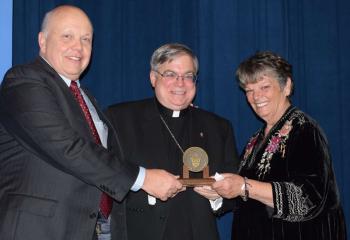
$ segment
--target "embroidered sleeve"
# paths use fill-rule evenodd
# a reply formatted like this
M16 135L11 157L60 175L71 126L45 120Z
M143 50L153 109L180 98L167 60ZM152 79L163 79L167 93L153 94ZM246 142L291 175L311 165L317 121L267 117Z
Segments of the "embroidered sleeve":
M287 221L293 222L302 221L307 215L314 207L312 203L309 199L307 195L303 191L302 186L298 186L293 183L289 182L272 182L273 195L275 208L274 215L273 217L283 219Z

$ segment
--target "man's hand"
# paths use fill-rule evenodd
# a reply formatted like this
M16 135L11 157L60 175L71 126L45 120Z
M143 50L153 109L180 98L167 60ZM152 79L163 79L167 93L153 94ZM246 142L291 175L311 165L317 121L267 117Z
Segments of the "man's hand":
M175 196L178 192L183 190L183 186L182 185L176 176L173 175L164 170L158 169L146 169L146 174L144 182L142 189L148 193L150 195L160 199L165 202L168 198Z

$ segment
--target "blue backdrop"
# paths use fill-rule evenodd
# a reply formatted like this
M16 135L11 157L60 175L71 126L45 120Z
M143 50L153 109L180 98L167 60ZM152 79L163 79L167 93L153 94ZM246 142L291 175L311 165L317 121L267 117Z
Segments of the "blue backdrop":
M95 29L93 60L83 82L94 94L102 106L122 101L139 99L153 95L148 79L150 54L160 45L169 42L181 42L190 46L199 55L200 69L198 91L195 103L202 108L215 112L231 120L235 128L238 147L240 151L250 135L261 125L248 106L234 79L234 72L240 61L258 50L272 50L284 56L294 67L295 87L294 104L305 111L319 122L328 136L339 186L349 229L350 211L350 194L348 184L350 180L350 163L346 150L350 148L349 128L350 112L350 84L347 80L349 75L350 35L348 28L350 21L350 0L304 0L222 0L218 1L206 0L179 0L175 1L153 0L112 0L108 1L78 0L65 1L59 0L14 0L13 51L13 64L24 63L38 54L37 36L44 13L58 4L69 3L79 6L86 11L91 18ZM219 220L222 239L229 239L231 214Z
M12 64L12 0L2 0L1 4L0 13L0 51L1 55L0 62L0 84L6 71Z

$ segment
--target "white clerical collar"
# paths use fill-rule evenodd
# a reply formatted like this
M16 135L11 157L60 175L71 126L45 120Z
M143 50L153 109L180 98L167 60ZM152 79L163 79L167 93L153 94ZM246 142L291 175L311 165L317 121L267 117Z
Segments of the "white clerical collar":
M174 118L178 118L180 115L180 111L176 110L174 112L173 110L172 117Z
M155 101L158 108L160 114L168 118L181 118L185 116L189 109L189 107L188 107L184 109L179 110L175 110L168 108L163 105L155 98Z

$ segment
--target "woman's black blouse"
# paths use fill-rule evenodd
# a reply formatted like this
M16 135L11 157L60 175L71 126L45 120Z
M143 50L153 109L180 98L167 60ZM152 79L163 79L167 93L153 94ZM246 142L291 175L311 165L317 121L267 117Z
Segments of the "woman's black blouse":
M332 239L339 240L346 239L345 221L332 165L331 158L326 139L317 123L303 112L291 106L270 131L269 135L264 138L265 125L251 137L242 154L239 174L248 178L271 183L273 194L274 209L250 198L247 202L237 199L237 208L234 213L234 217L232 233L232 239L238 240L243 239L266 239L270 240L277 239L287 239L296 240L307 239L328 240Z

